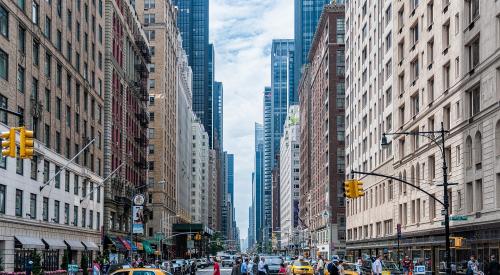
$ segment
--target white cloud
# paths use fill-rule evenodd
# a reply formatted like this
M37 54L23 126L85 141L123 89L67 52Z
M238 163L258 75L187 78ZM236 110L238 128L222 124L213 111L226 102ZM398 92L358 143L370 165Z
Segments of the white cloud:
M235 194L236 218L242 238L246 238L248 226L248 208L251 204L251 175L253 171L254 155L254 122L262 122L262 94L265 86L270 86L270 50L272 39L287 38L293 38L293 0L210 0L210 39L214 44L216 53L215 70L215 79L224 83L224 148L229 152L235 154Z

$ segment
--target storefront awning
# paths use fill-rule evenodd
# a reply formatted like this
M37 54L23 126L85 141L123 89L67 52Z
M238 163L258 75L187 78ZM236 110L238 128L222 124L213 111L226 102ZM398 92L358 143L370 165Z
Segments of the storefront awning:
M93 251L97 251L101 250L99 248L94 242L90 241L82 241L82 242L86 248L86 250Z
M121 241L121 242L125 248L127 250L131 250L131 248L130 243L126 240L120 237L117 238Z
M108 235L107 237L115 247L117 251L125 251L127 250L124 246L122 242L117 238L119 237L114 236L110 236Z
M39 249L45 249L45 245L41 240L40 238L31 237L27 236L15 236L15 238L20 244L21 242L22 247L25 248L30 249L28 248Z
M148 254L154 254L155 250L153 249L148 241L144 241L142 242L145 252Z
M50 250L51 249L67 249L67 245L65 244L63 240L59 239L54 239L45 238L41 239L46 243Z
M84 245L80 242L82 241L70 240L65 240L65 243L69 246L71 250L84 251L85 249Z

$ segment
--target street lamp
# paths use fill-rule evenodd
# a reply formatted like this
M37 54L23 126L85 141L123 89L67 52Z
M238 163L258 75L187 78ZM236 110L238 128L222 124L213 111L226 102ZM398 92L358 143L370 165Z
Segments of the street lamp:
M443 201L444 213L445 239L445 245L446 251L445 253L446 271L447 274L451 274L451 265L450 258L451 252L450 245L449 210L449 206L448 185L449 187L448 178L447 167L445 151L445 134L450 132L444 129L444 124L445 123L441 122L441 129L438 131L407 132L383 133L381 143L382 147L386 148L389 144L387 139L387 135L399 135L422 136L427 138L431 141L440 149L442 156L443 164L442 162L443 178ZM439 136L435 138L434 134L439 134Z

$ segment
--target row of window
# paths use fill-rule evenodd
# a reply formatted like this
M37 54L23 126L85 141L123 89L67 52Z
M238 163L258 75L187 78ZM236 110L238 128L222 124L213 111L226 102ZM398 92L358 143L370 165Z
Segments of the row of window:
M361 226L351 229L347 229L347 240L355 240L366 239L376 237L389 236L393 234L394 226L393 220L389 219L382 222L378 222L367 225Z
M70 220L72 215L71 225L87 228L99 230L101 222L101 214L99 211L89 210L87 208L81 207L81 213L78 206L74 205L71 214L71 205L67 203L62 204L59 200L53 200L50 208L50 199L47 197L42 197L42 211L41 216L43 221L57 223L62 223L66 225L70 225ZM17 189L16 188L14 204L15 203L14 215L18 217L24 217L23 215L31 219L36 220L39 214L39 199L37 194L29 193L29 211L23 210L25 197L23 190ZM7 192L7 186L0 184L0 214L7 214L7 202L11 200L6 200ZM52 209L52 215L48 212ZM63 215L61 220L61 210Z

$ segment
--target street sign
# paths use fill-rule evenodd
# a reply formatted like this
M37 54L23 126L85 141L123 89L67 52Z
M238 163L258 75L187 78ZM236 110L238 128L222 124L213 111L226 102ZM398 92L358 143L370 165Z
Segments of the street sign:
M467 221L468 219L468 217L467 216L459 215L453 215L455 216L451 216L449 217L450 221Z

